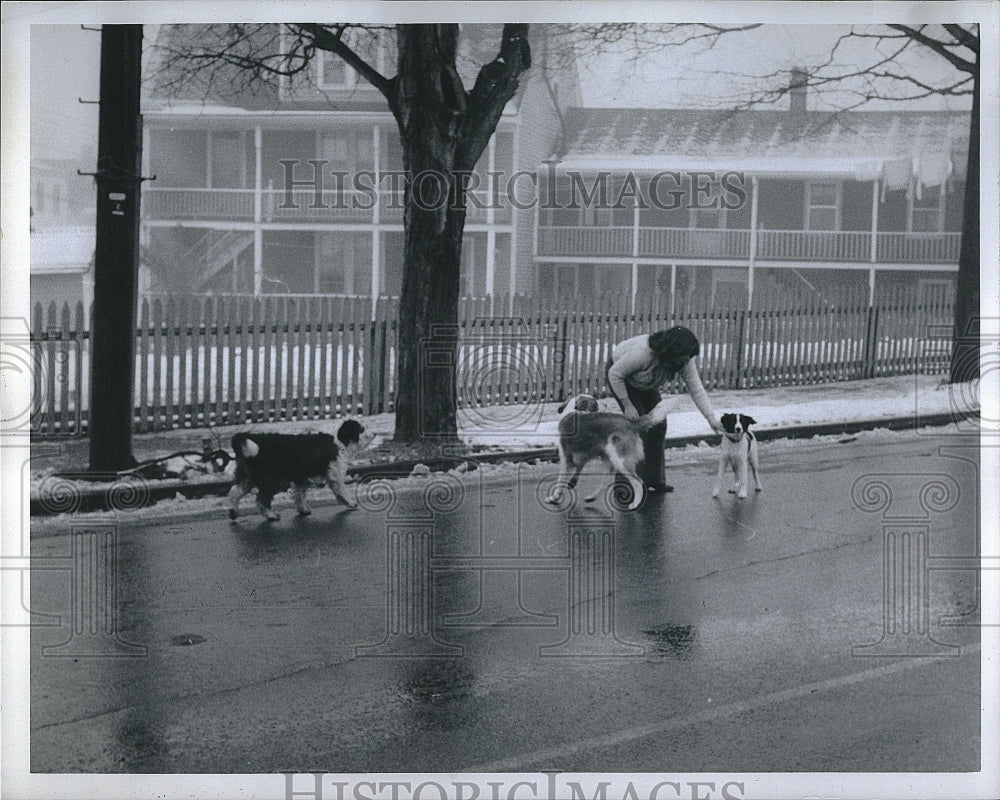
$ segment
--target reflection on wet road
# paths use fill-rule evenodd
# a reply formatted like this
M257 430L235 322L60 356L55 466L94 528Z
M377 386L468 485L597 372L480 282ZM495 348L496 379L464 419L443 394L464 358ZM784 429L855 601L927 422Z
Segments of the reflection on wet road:
M715 466L707 456L672 469L673 495L648 497L633 513L581 499L604 478L585 476L572 502L555 509L540 502L556 473L555 466L524 466L509 474L434 475L422 482L373 481L359 487L360 511L319 505L312 517L267 525L248 515L232 525L226 518L114 524L59 527L33 536L32 610L62 619L32 632L32 768L41 771L182 772L367 771L449 771L481 766L628 771L826 770L971 769L978 762L979 698L976 572L977 478L976 450L938 451L946 441L915 438L890 447L860 443L782 451L763 465L768 490L748 500L709 497ZM883 592L887 574L921 596ZM905 530L892 527L897 516L909 519ZM942 614L962 623L943 628Z

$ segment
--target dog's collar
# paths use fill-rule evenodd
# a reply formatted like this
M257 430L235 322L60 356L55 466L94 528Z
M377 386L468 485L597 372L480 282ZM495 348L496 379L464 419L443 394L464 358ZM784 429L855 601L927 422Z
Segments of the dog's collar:
M728 440L734 443L738 443L743 437L745 433L738 434L738 435L725 432L724 435Z

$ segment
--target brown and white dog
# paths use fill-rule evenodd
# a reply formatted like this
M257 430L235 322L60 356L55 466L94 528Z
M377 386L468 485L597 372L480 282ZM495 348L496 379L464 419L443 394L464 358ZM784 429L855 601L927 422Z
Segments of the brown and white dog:
M746 414L726 413L721 416L721 422L725 432L723 436L716 480L712 497L717 498L720 492L724 472L727 465L731 465L737 481L729 491L736 494L742 500L748 496L748 468L752 470L755 483L755 492L763 491L759 475L759 463L757 439L749 427L757 422Z
M348 420L341 424L335 439L332 435L323 433L291 434L267 433L238 433L231 438L236 462L235 483L229 495L231 506L229 515L232 520L237 519L239 502L244 495L256 489L258 509L267 521L279 520L281 516L270 507L275 494L291 489L299 514L304 516L312 513L305 501L307 488L329 485L338 499L350 508L356 508L357 502L344 494L347 454L359 446L365 431L364 426L356 420Z
M644 484L637 473L637 467L644 457L642 434L651 427L665 421L670 402L664 399L647 414L635 420L631 420L619 413L597 411L597 402L591 395L578 395L560 408L560 412L565 411L558 425L559 437L560 471L558 479L546 498L547 503L558 503L564 491L574 488L584 467L593 460L600 460L612 471L624 475L632 486L633 498L628 508L633 510L641 503L644 495ZM598 491L585 498L588 503L597 498Z

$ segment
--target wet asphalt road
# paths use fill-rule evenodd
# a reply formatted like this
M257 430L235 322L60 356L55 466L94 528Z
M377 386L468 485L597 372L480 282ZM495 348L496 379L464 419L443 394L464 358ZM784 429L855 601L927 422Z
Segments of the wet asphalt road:
M116 528L48 521L32 530L31 609L63 620L31 633L31 769L43 772L190 772L615 771L630 772L837 771L962 771L979 769L980 667L977 604L978 453L967 438L910 436L891 442L761 448L765 492L745 500L709 498L716 465L708 453L670 470L676 493L648 499L638 511L618 512L602 501L552 510L539 504L556 466L524 467L515 475L436 476L421 483L371 483L361 488L363 509L349 513L316 491L314 515L298 519L286 505L281 522L266 526L248 504L236 525L222 511ZM117 579L117 621L101 611L112 574ZM100 556L102 543L115 542L115 570Z

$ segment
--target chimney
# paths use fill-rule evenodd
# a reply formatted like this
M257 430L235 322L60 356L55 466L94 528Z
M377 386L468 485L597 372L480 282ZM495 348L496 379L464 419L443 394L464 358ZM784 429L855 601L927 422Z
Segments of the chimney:
M790 102L789 109L791 114L795 116L805 115L807 108L808 74L804 68L800 67L794 67L790 73L789 94Z

